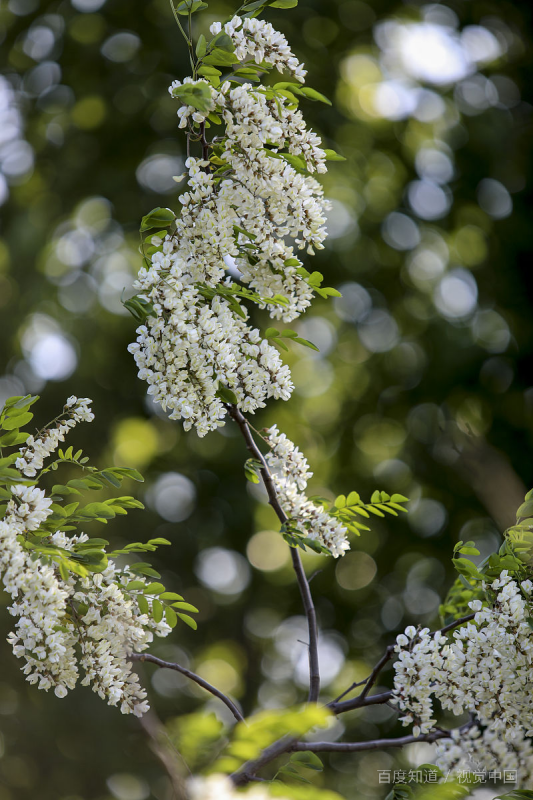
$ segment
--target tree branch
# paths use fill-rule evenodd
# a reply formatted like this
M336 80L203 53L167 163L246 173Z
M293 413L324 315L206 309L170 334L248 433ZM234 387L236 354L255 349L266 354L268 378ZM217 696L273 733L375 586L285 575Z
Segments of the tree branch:
M412 735L391 739L382 739L363 742L304 742L286 736L264 750L259 758L244 765L239 772L235 773L231 776L235 785L240 786L245 785L255 779L256 772L282 754L293 752L334 752L349 753L390 748L400 748L412 743L433 743L439 740L452 737L451 730L437 729L429 733L416 737ZM458 729L463 734L477 723L473 719Z
M296 737L284 736L265 749L257 759L245 763L242 768L230 776L235 786L243 786L256 779L256 775L257 771L281 755L292 750L292 748L297 742Z
M350 700L341 702L337 701L330 702L327 706L333 713L337 715L345 712L372 705L385 704L393 697L393 691L388 691L386 692L368 697L364 697L360 695Z
M174 670L189 678L207 691L221 700L229 709L238 722L244 721L243 715L233 701L216 688L195 673L176 663L162 660L150 654L138 653L133 653L128 658L133 661L148 662L153 663L162 668L166 668Z
M293 566L298 583L307 619L309 636L309 669L310 675L309 702L316 702L319 696L320 684L320 678L318 652L318 633L316 613L308 581L297 548L290 547ZM288 518L280 504L268 465L263 454L255 442L246 419L238 408L231 404L226 404L227 410L240 429L249 452L261 465L261 474L267 493L269 502L282 524L287 522Z
M366 751L371 750L379 750L394 747L403 747L409 744L416 743L432 743L441 739L451 737L451 731L437 730L428 734L416 737L412 735L393 739L389 739L373 740L364 742L295 742L291 747L291 752L300 752L304 751L317 752L341 752L349 753Z
M452 622L442 628L438 632L445 634L459 626L474 619L476 614L473 613Z

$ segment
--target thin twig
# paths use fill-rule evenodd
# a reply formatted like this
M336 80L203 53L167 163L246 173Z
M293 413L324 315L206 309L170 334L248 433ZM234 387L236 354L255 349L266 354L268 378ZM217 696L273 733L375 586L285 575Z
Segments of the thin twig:
M356 688L364 685L368 681L368 677L361 681L352 683L349 687L338 696L332 702L336 703L340 701L348 694Z
M205 131L205 121L200 124L200 129L202 149L202 157L204 161L209 161L209 144L206 138Z
M309 669L310 675L309 702L316 702L319 696L320 684L320 678L318 654L318 634L316 613L308 581L297 548L290 547L293 566L298 583L307 619L309 636ZM229 413L239 427L249 452L261 465L260 471L267 494L269 502L282 524L287 522L288 518L280 504L268 465L263 454L255 442L246 419L238 408L231 404L226 404Z
M364 697L360 695L350 700L340 702L338 701L332 701L326 706L336 715L349 711L373 705L386 704L393 696L393 691L387 691L382 693L368 697Z
M476 614L474 613L471 614L459 619L452 622L440 629L440 634L445 634L466 622L468 622L475 618Z
M244 717L232 700L197 674L178 664L173 662L168 662L158 658L150 654L141 654L133 653L128 658L133 661L148 662L153 663L162 668L166 668L174 670L189 678L210 693L218 698L229 708L236 720L240 722L244 721Z

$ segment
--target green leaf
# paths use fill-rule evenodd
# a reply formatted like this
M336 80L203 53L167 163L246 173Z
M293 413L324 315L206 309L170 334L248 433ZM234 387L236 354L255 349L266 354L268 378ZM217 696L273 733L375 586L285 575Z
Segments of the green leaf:
M179 98L184 105L192 106L202 113L208 112L213 107L213 102L210 89L207 83L202 80L196 83L189 83L176 87L172 91L172 96Z
M187 16L188 14L192 14L202 10L208 7L207 3L203 2L203 0L184 0L175 8L176 12L180 15Z
M125 301L122 299L122 304L136 320L142 323L150 316L156 316L153 306L148 299L138 296L134 296Z
M323 764L320 758L315 753L307 751L308 752L301 752L293 753L290 759L291 762L295 762L315 771L323 771Z
M115 517L115 511L108 505L104 503L94 502L88 504L79 510L78 515L85 519L111 519Z
M3 435L0 439L0 446L4 446L8 447L12 446L16 446L26 442L27 439L30 434L27 432L20 432L20 434L18 430L14 430L9 433Z
M199 613L199 611L196 607L191 604L184 602L175 602L171 605L179 610L188 611L194 613Z
M138 595L137 597L137 601L139 609L142 615L143 614L147 614L147 616L150 612L149 605L147 599L142 595Z
M165 586L161 583L156 582L146 585L143 590L145 594L153 594L158 595L165 591Z
M144 586L145 586L144 582L136 580L132 580L126 585L126 589L129 590L144 590Z
M324 151L326 155L326 160L329 161L346 161L346 158L342 156L335 151L331 149L325 149Z
M259 474L262 467L261 462L253 458L249 458L245 463L244 467L245 475L247 480L254 484L259 484L260 480L260 476Z
M180 595L174 592L164 592L159 595L159 599L162 600L183 601L184 598Z
M164 611L163 604L158 600L153 599L152 604L152 616L155 622L158 623L162 620Z
M318 352L319 352L319 349L315 344L308 340L301 337L296 337L292 340L299 344L305 346Z
M239 63L239 59L232 52L228 52L220 48L215 48L214 50L203 58L202 63L217 66L231 66L236 63Z
M299 173L307 173L307 169L306 165L305 160L301 157L287 153L281 153L282 157Z
M197 630L197 624L195 620L191 617L187 615L182 613L178 613L177 616L186 624L191 628L194 630Z
M234 52L235 48L233 41L229 35L223 31L216 34L209 44L209 49L211 50L216 48L232 53Z
M143 231L148 230L153 228L166 227L170 226L176 218L174 212L167 208L157 207L142 218L141 226L140 230Z
M22 409L27 408L34 404L38 400L40 399L39 396L25 395L27 396L17 396L9 398L5 401L4 408L6 409L11 408Z
M121 484L121 480L116 477L111 471L106 470L102 470L100 473L110 484L118 488Z
M533 500L529 500L522 504L518 509L516 513L517 518L523 518L533 516Z
M204 56L207 50L207 41L205 35L201 34L198 39L196 47L196 55L200 60Z
M408 498L400 494L396 494L398 493L392 495L391 500L392 502L399 503L408 502L409 500Z
M160 578L160 574L147 563L143 562L138 562L129 566L129 570L132 572L141 574L149 577Z
M326 96L315 90L309 87L303 86L300 89L301 94L305 95L307 97L312 100L319 101L327 104L331 106L332 104L330 100Z
M233 391L227 387L220 383L216 396L220 398L223 402L235 405L237 404L237 398Z
M144 482L144 479L141 473L136 470L137 469L122 467L117 468L113 468L113 473L116 475L120 475L126 478L131 479L137 482Z
M264 334L265 338L274 338L280 335L280 332L276 328L270 327L266 329Z
M178 620L177 614L171 606L167 606L165 609L165 616L167 624L173 629L177 624Z
M494 800L502 800L502 798L506 798L506 800L533 800L533 791L527 790L516 790L504 795L500 795Z
M212 66L202 65L198 70L198 74L207 77L218 77L222 75L221 71Z
M1 427L5 430L9 431L19 429L32 420L34 415L30 412L23 412L12 417L5 417L1 422Z
M275 0L272 2L267 3L270 7L282 9L288 9L296 7L298 4L298 0Z

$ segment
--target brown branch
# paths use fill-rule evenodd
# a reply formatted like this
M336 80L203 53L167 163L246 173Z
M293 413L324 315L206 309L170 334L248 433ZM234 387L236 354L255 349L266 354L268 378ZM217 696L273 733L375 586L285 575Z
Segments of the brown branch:
M233 782L237 786L243 786L256 779L256 773L264 766L285 753L290 752L292 748L297 742L296 737L284 736L265 749L257 759L246 762L240 770L230 776Z
M438 632L445 634L459 626L474 619L476 614L473 613L452 622L442 628Z
M298 583L307 619L309 636L309 667L310 675L309 702L316 702L319 696L320 684L320 678L318 652L318 634L316 613L308 581L297 548L290 547L293 566ZM268 497L268 501L283 526L289 519L280 504L268 465L263 454L255 442L246 419L238 408L231 404L226 404L229 413L238 426L242 434L249 452L261 465L260 471Z
M451 731L438 730L427 734L416 737L412 735L393 739L388 739L374 740L363 742L297 742L292 745L291 751L296 752L308 751L313 752L343 752L347 753L360 752L371 750L379 750L394 747L403 747L409 744L416 743L432 743L441 739L451 737Z
M307 742L299 741L294 738L285 737L264 750L259 758L244 765L239 772L235 773L231 776L235 785L241 786L255 780L255 773L261 768L285 753L296 752L333 752L350 753L401 747L415 743L433 743L442 739L451 738L451 731L441 729L437 729L429 733L416 737L412 735L391 739L372 740L364 742ZM460 733L468 731L476 722L472 720L459 728Z
M244 721L243 715L233 701L219 690L206 681L197 674L178 664L173 662L168 662L158 658L150 654L144 654L133 653L128 658L133 661L148 662L153 663L162 668L166 668L174 670L189 678L210 693L218 698L229 708L236 720L240 722Z
M386 704L393 696L393 691L388 691L386 692L368 697L359 696L350 700L341 702L337 701L330 702L327 707L336 715L352 710L373 705Z

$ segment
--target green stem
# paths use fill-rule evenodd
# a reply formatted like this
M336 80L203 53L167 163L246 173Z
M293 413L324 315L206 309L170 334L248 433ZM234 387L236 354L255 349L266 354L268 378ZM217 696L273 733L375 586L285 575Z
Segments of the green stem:
M176 10L174 6L173 0L170 0L170 5L176 22L183 36L186 41L189 48L189 54L190 58L191 68L194 73L194 62L191 55L192 42L186 33L182 25Z

